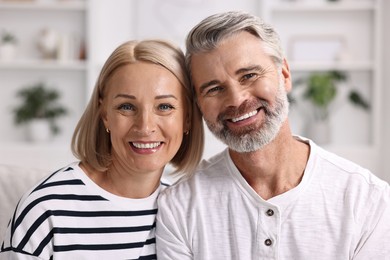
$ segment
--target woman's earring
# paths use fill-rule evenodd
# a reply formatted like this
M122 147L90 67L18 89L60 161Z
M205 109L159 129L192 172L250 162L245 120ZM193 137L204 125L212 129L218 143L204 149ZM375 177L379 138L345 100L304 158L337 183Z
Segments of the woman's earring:
M106 132L109 133L110 133L110 132L109 128L106 128Z
M189 133L188 129L187 131L184 132L184 135L188 135Z

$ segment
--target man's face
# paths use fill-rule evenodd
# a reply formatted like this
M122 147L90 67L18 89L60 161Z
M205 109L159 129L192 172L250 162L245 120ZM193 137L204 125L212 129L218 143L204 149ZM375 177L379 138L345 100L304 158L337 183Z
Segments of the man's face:
M290 76L287 66L283 64L282 69L278 69L269 55L265 53L262 41L248 32L241 32L226 39L213 51L193 55L191 63L192 71L192 77L197 96L198 104L203 114L205 120L211 132L232 149L238 152L252 152L260 149L274 139L288 115L288 104L286 91L291 87Z

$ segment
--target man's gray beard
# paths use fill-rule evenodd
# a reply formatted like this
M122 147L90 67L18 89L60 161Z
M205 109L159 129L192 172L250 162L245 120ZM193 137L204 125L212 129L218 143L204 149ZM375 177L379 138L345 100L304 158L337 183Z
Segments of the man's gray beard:
M276 100L276 107L273 109L270 108L267 102L263 102L265 115L265 120L262 124L261 128L254 132L252 128L245 133L236 134L231 132L227 126L220 121L214 124L205 119L205 121L209 129L214 135L231 149L239 153L252 152L259 150L272 141L278 134L283 123L287 118L289 110L289 104L283 82L281 80L278 90Z

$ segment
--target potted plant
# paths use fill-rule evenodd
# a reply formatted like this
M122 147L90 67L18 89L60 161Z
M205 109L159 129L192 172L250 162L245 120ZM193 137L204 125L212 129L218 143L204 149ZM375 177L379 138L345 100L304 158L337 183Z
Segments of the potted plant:
M321 72L311 73L308 77L299 79L294 82L294 86L304 86L305 88L302 93L302 97L312 105L310 111L314 121L310 126L308 135L320 143L325 143L329 142L329 118L332 106L339 92L338 91L340 87L340 83L344 82L348 79L344 72L336 71ZM365 110L369 110L370 108L369 102L364 99L364 97L356 90L352 89L347 92L347 100L356 106ZM296 103L296 98L291 94L289 95L290 103L292 104ZM314 138L314 133L317 138Z
M59 133L59 128L56 122L56 119L67 114L67 109L57 102L60 96L58 91L47 87L45 83L40 82L38 83L24 88L17 92L17 97L22 98L22 103L18 106L14 108L14 119L16 124L25 124L29 126L30 139L41 141L49 139L50 137ZM37 128L37 131L33 130Z
M3 30L1 35L0 44L0 59L3 60L11 60L15 57L16 51L17 40L15 36L9 32L4 30Z

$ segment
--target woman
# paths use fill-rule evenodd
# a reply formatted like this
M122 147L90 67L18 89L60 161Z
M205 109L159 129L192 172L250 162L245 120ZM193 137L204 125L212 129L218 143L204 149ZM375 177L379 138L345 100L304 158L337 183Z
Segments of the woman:
M192 102L189 81L185 72L183 53L176 47L167 42L156 40L138 42L132 41L120 45L110 56L102 69L90 101L75 130L72 141L72 151L80 161L69 165L52 174L23 197L12 218L0 254L5 259L155 259L155 217L157 210L156 199L159 193L165 187L159 182L167 162L176 167L177 172L192 172L199 161L203 150L203 127L200 114L196 105Z

